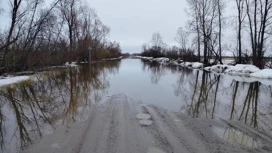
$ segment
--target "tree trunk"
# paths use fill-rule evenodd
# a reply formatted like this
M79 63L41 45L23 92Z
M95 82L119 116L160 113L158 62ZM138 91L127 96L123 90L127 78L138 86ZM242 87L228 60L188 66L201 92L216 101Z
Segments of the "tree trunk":
M219 60L220 64L224 64L222 62L222 44L221 40L222 36L222 25L221 14L222 16L221 12L221 8L220 4L222 4L220 2L222 1L218 0L217 4L218 2L218 15L219 19L218 17L219 22L218 20L219 24Z

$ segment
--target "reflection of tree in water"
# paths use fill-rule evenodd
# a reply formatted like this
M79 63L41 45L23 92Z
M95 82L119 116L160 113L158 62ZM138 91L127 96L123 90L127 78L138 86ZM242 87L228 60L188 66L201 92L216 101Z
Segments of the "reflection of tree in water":
M258 82L253 82L255 83L250 83L248 89L245 100L244 100L243 104L243 108L239 116L239 120L243 120L245 124L249 122L250 125L254 127L257 127L257 118L258 114L257 113L258 107L258 103L259 91L260 83Z
M182 67L179 67L178 71L176 72L180 73L178 75L177 83L173 85L174 89L174 93L176 96L180 96L184 98L182 99L187 102L190 98L188 96L188 92L191 92L191 84L192 80L196 74L197 76L199 72L200 71L194 71L194 70Z
M83 120L87 118L90 108L96 103L100 101L110 85L106 75L109 73L117 73L121 62L113 61L114 62L109 62L93 64L91 67L87 66L83 66L75 68L69 68L52 72L36 77L34 82L28 81L13 85L0 88L0 142L2 151L8 151L9 147L6 147L9 143L18 144L17 139L20 141L19 146L22 148L32 142L33 138L41 137L45 130L56 128L60 124L68 124L79 120ZM11 118L15 119L14 127L9 127L4 123L11 122ZM14 114L14 117L6 116L8 114ZM4 108L7 112L9 113L3 113Z
M180 77L177 81L177 85L174 85L174 89L175 95L180 96L184 105L183 104L180 111L193 117L202 117L214 119L215 118L221 118L226 119L237 120L244 123L256 128L264 130L268 130L272 131L272 123L271 125L272 118L269 114L268 108L271 108L272 97L271 92L271 86L262 85L261 83L257 82L249 83L245 83L237 81L233 81L227 84L226 81L230 80L229 76L225 76L217 75L210 73L206 73L202 71L197 71L188 77Z
M151 72L151 81L153 84L157 84L160 80L160 79L164 74L165 76L165 66L161 64L156 62L152 62L142 61L142 67L143 71L146 71L147 70Z
M170 65L161 64L157 62L153 62L142 60L142 70L145 71L151 72L151 82L155 84L157 84L160 80L162 76L166 75L168 71L165 70L171 70L169 71L173 74L181 74L180 81L183 81L183 77L188 76L186 77L190 76L193 71L194 70L178 66L172 65L168 64Z
M256 128L261 129L264 131L270 130L272 133L272 124L271 109L267 109L272 107L272 86L262 84L257 82L249 83L234 81L232 77L228 76L217 75L212 73L207 73L202 71L179 67L143 61L143 71L150 71L152 74L151 79L153 83L157 83L164 74L165 76L168 69L170 72L179 76L176 82L173 86L175 95L181 97L182 106L180 111L193 117L202 117L214 119L219 118L234 120L237 120ZM260 113L265 115L260 116Z
M214 118L215 117L216 105L218 102L217 98L220 81L221 76L220 75L212 77L206 77L211 75L210 74L204 73L202 75L201 84L200 86L196 85L198 84L198 78L196 81L194 92L192 98L192 102L189 108L189 109L188 113L191 115L195 117L200 117L199 115L207 117ZM257 106L259 90L260 83L256 82L248 84L248 88L247 93L245 99L243 103L243 108L238 110L235 110L236 103L237 97L237 92L242 90L244 89L239 89L239 82L236 82L230 86L233 86L233 90L232 95L223 95L227 97L223 97L226 98L232 97L231 98L232 103L231 103L230 119L234 119L234 114L238 115L239 114L240 114L238 120L244 120L244 123L246 123L250 120L252 125L256 126L257 122L256 120L257 118ZM196 94L197 91L199 91L199 94ZM251 116L251 119L249 119L249 116ZM209 78L214 78L212 79L207 79ZM251 113L249 113L250 111L251 109ZM238 95L241 96L243 95Z
M256 128L257 128L258 124L257 125L258 113L258 108L259 94L261 83L257 82L250 83L245 86L249 86L248 87L246 90L246 94L243 101L242 106L242 110L240 107L238 111L236 107L237 105L237 94L239 90L239 86L240 88L244 88L245 84L237 81L235 81L233 88L232 100L230 117L231 121L233 119L237 119L247 124L247 123Z
M214 118L214 110L216 103L217 97L218 83L220 79L220 76L216 76L210 73L202 73L202 76L200 81L199 78L199 73L197 73L196 81L194 87L191 103L191 104L188 105L188 114L194 117L200 117L200 115L203 115L207 117L209 115L211 115L211 118Z

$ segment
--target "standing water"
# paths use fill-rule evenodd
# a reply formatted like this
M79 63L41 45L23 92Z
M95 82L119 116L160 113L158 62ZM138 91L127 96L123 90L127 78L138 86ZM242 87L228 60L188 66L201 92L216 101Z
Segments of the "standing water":
M128 59L120 61L115 61L96 63L90 66L86 65L72 68L67 68L42 74L31 80L7 86L0 87L0 147L3 152L17 152L37 140L44 135L51 133L59 127L64 126L68 126L75 122L82 122L87 119L93 107L104 102L112 95L121 93L132 99L135 103L139 103L145 105L155 105L171 111L198 118L233 120L241 122L266 133L272 133L271 129L272 125L272 81L267 79L266 83L254 82L250 82L248 78L234 77L227 75L219 75L177 66L161 65L157 63L149 62L133 59Z

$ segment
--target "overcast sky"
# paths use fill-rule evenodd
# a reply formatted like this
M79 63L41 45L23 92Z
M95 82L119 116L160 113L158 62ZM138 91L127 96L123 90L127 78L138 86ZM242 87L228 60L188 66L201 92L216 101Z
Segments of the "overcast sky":
M98 15L101 19L103 23L110 27L111 31L110 35L110 39L119 42L122 48L123 52L131 52L129 53L141 52L141 48L142 44L150 41L153 33L158 32L162 35L165 42L170 45L176 44L174 38L176 34L178 27L185 25L187 20L185 10L186 0L88 0L89 5L96 10Z

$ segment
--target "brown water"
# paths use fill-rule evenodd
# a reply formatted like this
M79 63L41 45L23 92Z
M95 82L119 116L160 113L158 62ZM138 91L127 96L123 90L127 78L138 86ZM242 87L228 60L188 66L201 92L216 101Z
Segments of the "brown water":
M234 77L226 75L218 75L211 73L174 66L167 66L154 63L146 62L136 59L127 59L120 61L112 61L104 62L72 68L68 68L50 72L44 74L36 77L33 81L27 81L17 84L0 88L0 146L3 152L15 152L37 140L43 135L51 133L57 128L61 126L68 126L74 122L82 122L87 119L91 109L94 105L102 103L110 96L115 94L122 93L133 99L135 102L145 104L153 104L169 110L185 114L193 117L202 118L236 120L272 135L272 81L267 80L265 85L259 82L250 82L249 78Z

